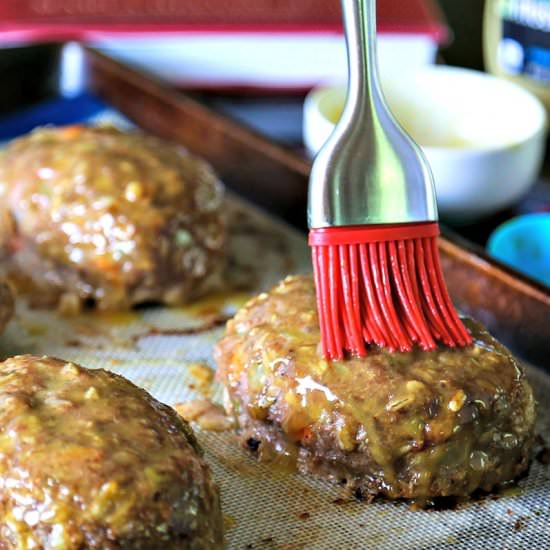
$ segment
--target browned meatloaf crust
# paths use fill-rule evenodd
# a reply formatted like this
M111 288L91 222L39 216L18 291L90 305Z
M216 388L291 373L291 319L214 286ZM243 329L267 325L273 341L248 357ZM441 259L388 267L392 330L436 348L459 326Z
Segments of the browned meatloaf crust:
M217 549L223 547L222 520L218 492L191 429L174 411L122 377L103 370L92 370L56 359L29 355L11 358L0 364L0 549L5 550L146 550Z
M225 234L221 213L223 190L215 174L207 164L176 146L151 136L138 133L125 133L109 127L42 127L12 142L0 156L0 202L7 210L2 217L13 219L10 232L2 222L4 247L12 253L13 270L26 285L34 288L37 301L58 304L65 310L77 310L81 302L94 303L101 309L126 308L134 304L149 301L180 304L200 293L220 272Z
M0 333L3 331L6 325L12 316L14 309L14 302L12 293L7 285L2 281L0 281Z
M427 499L438 496L465 496L479 488L489 490L499 483L511 480L526 469L533 437L534 407L532 392L520 367L509 352L479 325L467 322L476 343L467 349L440 349L430 352L391 353L373 348L366 358L329 363L321 358L313 280L308 276L288 278L267 294L262 294L245 305L227 325L226 335L217 346L216 355L221 377L227 392L227 407L237 417L243 444L265 461L282 454L293 457L300 472L315 473L339 482L346 481L358 496L368 497L379 494L392 498Z

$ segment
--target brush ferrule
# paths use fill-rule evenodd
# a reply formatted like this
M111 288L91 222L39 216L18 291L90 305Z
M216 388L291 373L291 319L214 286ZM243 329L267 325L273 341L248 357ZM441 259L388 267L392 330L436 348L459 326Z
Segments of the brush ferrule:
M439 227L436 222L424 222L426 223L403 224L393 224L369 226L359 226L339 227L321 228L311 229L309 233L309 246L353 245L364 243L395 241L403 241L411 239L435 237L440 234Z

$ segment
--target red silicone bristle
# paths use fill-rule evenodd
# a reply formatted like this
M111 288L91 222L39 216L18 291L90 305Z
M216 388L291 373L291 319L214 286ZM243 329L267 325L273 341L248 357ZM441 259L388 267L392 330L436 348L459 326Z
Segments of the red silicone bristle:
M358 268L355 253L355 245L348 247L339 247L342 287L344 303L344 308L346 336L346 348L355 354L360 355L365 353L365 346L361 332L359 292L359 284L357 268Z
M454 308L445 285L439 259L437 244L438 227L435 223L386 226L315 229L310 232L323 355L330 359L343 359L346 351L357 356L365 356L369 344L387 348L393 351L410 351L415 344L426 350L434 349L438 341L450 347L471 345L472 340Z
M367 245L363 244L360 247L362 286L366 299L361 309L362 317L361 323L364 328L365 340L368 342L373 342L381 346L385 346L384 334L387 334L388 329L384 321L375 287L375 280L371 270L371 263L369 258ZM369 340L367 334L372 334L372 339Z

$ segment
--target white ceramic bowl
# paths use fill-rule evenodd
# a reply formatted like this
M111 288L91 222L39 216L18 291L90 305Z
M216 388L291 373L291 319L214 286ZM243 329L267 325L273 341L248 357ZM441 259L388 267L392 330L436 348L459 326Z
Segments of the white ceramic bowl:
M440 215L443 219L457 223L471 221L509 206L522 196L534 182L539 172L544 153L546 130L546 115L543 105L536 97L513 83L480 72L444 66L429 66L398 77L386 77L382 84L387 101L396 118L422 148L431 166L434 175ZM345 87L332 86L315 89L308 94L304 106L304 143L312 155L318 151L330 134L341 111L345 97Z

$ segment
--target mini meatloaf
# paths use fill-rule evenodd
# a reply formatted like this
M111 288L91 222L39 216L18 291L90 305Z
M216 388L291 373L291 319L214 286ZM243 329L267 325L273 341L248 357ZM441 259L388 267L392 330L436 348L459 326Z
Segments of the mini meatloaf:
M119 309L145 302L180 304L201 293L220 273L225 234L221 213L223 189L214 172L205 162L170 143L139 133L125 133L111 127L68 126L40 128L10 144L0 157L0 201L11 218L11 226L0 238L12 256L12 269L22 282L20 286L34 289L37 300L44 305L59 305L67 311L77 310L82 303L96 305L101 309Z
M428 499L439 496L465 496L477 489L490 490L499 483L512 480L527 468L532 441L535 415L533 395L522 370L510 353L479 325L467 322L476 344L464 349L439 349L429 352L416 349L409 353L393 353L372 348L366 358L329 362L322 359L313 280L310 276L288 277L268 294L262 294L245 305L228 324L226 334L215 349L221 377L226 389L227 407L237 418L243 444L264 460L273 460L279 455L293 458L299 471L316 474L341 483L345 481L358 497L369 499L376 495L398 498Z
M0 364L0 550L145 550L218 549L223 547L222 520L218 492L190 427L170 408L160 403L124 378L103 370L91 370L53 358L28 356L17 356Z

